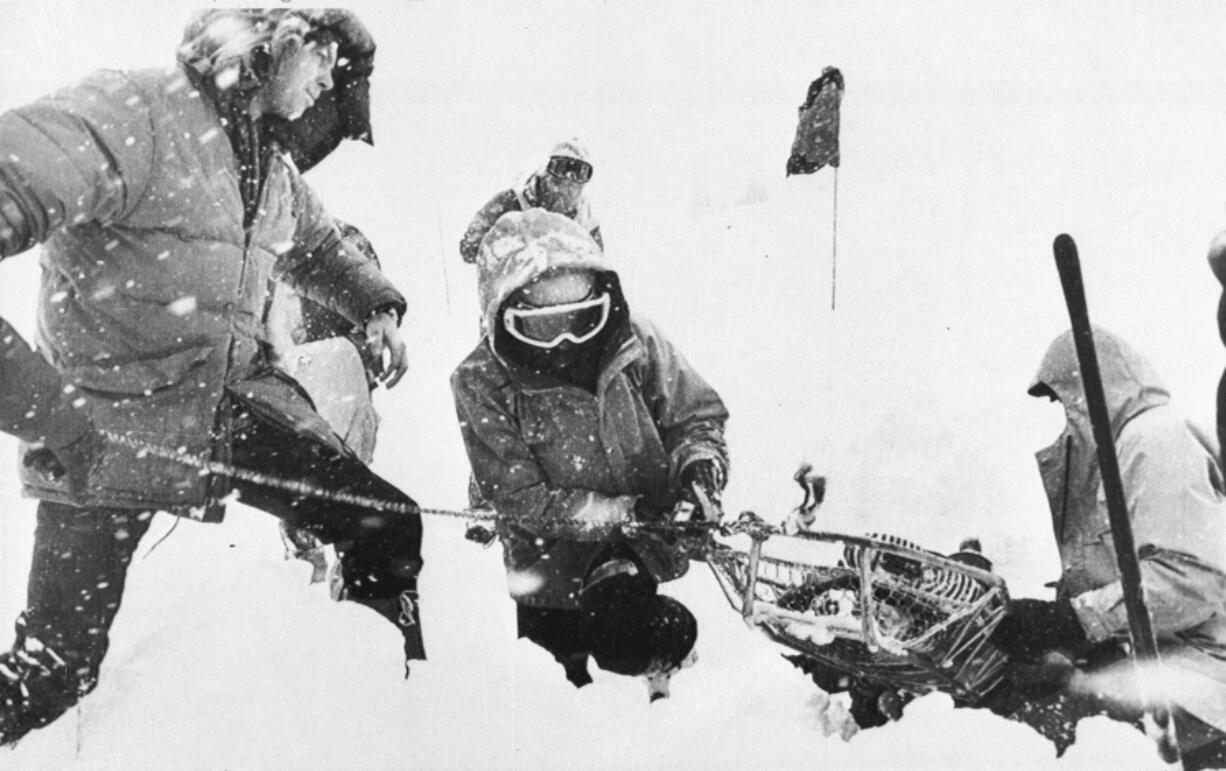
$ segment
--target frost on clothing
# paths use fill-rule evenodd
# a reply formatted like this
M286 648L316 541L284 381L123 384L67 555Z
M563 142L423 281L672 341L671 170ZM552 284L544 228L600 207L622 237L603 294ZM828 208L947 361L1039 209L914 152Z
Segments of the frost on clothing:
M1169 404L1170 396L1147 361L1109 332L1096 327L1094 335L1128 509L1136 541L1146 599L1165 665L1179 675L1180 685L1166 695L1193 715L1226 731L1226 495L1215 449ZM1052 344L1035 379L1032 394L1045 385L1060 399L1068 415L1065 431L1053 445L1036 454L1051 508L1054 531L1064 569L1058 585L1059 596L1069 598L1091 641L1127 638L1128 624L1090 421L1083 394L1072 336L1067 332Z
M485 239L479 256L480 296L489 333L452 374L452 387L465 445L480 492L497 509L513 597L522 604L574 609L581 582L609 540L622 538L611 523L627 520L636 495L658 510L667 510L676 502L677 476L686 463L705 457L727 465L723 428L728 414L719 397L652 324L631 314L610 343L601 362L594 393L512 361L504 355L497 317L510 294L548 270L591 269L624 312L625 304L614 272L609 270L592 238L570 222L570 230L557 230L549 221L567 221L552 215L529 220L531 213L505 215ZM688 567L687 558L659 541L643 537L627 541L658 582L679 578ZM546 223L535 231L532 223Z
M217 105L183 69L126 72L102 71L58 93L0 116L5 153L0 159L0 254L6 256L45 240L38 343L65 379L79 388L100 428L195 455L215 454L228 428L213 422L227 386L257 373L265 366L264 299L269 278L275 276L357 324L377 308L390 305L404 313L404 299L378 271L343 246L331 219L282 153L265 152L258 203L246 228L240 182L248 175L231 145ZM80 504L163 508L178 513L212 501L208 478L181 464L151 456L138 459L133 448L110 446L98 470L95 489L79 499L38 479L25 478L28 490L38 497Z
M531 174L522 182L495 195L477 212L460 241L460 252L465 262L475 262L483 239L502 215L514 211L523 211L542 206L538 190L540 176L548 172L541 170ZM603 244L599 224L592 212L587 197L581 194L574 210L559 213L573 220L588 232L603 250Z

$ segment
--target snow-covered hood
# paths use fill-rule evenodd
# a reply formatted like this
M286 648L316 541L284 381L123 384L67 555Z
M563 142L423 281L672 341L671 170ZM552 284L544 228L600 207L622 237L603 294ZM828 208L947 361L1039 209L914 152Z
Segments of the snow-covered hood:
M1093 329L1095 345L1113 436L1117 437L1124 424L1143 411L1170 402L1170 394L1149 362L1114 334L1096 325ZM1042 395L1044 385L1057 396L1065 409L1069 428L1093 446L1093 434L1081 380L1080 368L1071 331L1065 331L1051 344L1029 389L1030 394Z
M509 212L500 217L482 241L477 258L479 296L487 334L493 334L500 309L512 293L548 271L573 269L594 271L600 276L617 278L603 257L602 250L587 231L567 217L538 208L520 212Z

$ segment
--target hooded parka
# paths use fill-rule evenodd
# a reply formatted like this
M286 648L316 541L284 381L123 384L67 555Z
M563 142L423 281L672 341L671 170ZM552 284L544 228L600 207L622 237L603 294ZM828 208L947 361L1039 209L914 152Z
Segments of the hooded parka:
M1113 334L1096 326L1094 336L1126 500L1139 557L1145 597L1163 659L1171 675L1162 682L1172 702L1222 731L1226 729L1226 486L1212 443L1169 405L1170 395L1148 362ZM1070 601L1091 641L1128 638L1128 624L1090 418L1084 397L1072 333L1066 332L1052 343L1029 390L1036 395L1053 394L1065 408L1067 426L1056 442L1036 455L1048 497L1063 569L1057 595Z
M592 525L617 510L627 511L639 495L656 508L670 508L677 500L678 474L690 461L707 458L727 468L723 429L728 414L718 395L653 325L631 313L603 355L594 393L508 359L499 347L498 318L511 293L549 271L592 270L613 296L613 305L625 308L615 273L609 269L592 237L570 219L538 209L504 215L485 238L478 257L479 289L488 334L454 372L451 379L461 431L477 485L498 512L511 596L520 603L537 607L576 608L582 581L608 542L625 539L617 529ZM688 569L688 557L658 540L640 536L627 542L658 582L676 579Z
M26 474L26 490L36 497L79 505L148 508L219 518L222 488L196 468L141 451L141 443L220 461L228 460L227 428L218 409L227 398L248 399L286 425L323 436L343 448L292 380L270 371L264 319L269 278L277 277L358 325L377 309L393 307L403 316L404 299L375 268L345 247L332 220L285 154L274 144L260 152L260 175L239 160L231 137L244 113L236 90L247 75L245 59L220 59L215 50L209 60L184 61L176 69L95 73L79 83L0 117L0 256L9 256L44 241L37 341L42 352L77 391L99 427L139 445L110 443L85 492L72 496L63 486ZM258 31L269 25L260 13L235 11L219 29ZM258 183L256 197L245 200L239 185ZM233 85L217 73L243 72Z

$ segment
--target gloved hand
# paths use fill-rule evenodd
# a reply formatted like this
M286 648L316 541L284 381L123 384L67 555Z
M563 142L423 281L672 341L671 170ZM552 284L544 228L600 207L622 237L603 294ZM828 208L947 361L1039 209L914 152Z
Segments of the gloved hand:
M849 689L851 700L850 713L858 726L863 729L884 725L889 722L901 719L904 706L912 700L913 696L890 687L869 683L856 678Z
M33 448L26 452L23 458L23 465L55 484L66 481L70 493L75 494L81 493L87 488L89 475L101 460L106 443L101 434L91 428L75 440L67 445L55 449L45 446Z
M1088 639L1070 603L1066 600L1048 601L1033 599L1010 600L1004 617L990 636L992 644L1012 659L1028 662L1038 662L1047 652L1062 651L1073 656L1088 645Z
M1006 670L1006 677L1015 693L1025 699L1032 701L1044 699L1064 689L1071 680L1075 671L1075 666L1072 660L1061 652L1049 651L1041 656L1037 663L1015 663Z
M706 458L690 462L679 473L680 497L698 507L696 512L702 520L716 522L722 514L722 493L726 483L724 468L720 463L712 459ZM703 497L711 504L712 511L705 511Z

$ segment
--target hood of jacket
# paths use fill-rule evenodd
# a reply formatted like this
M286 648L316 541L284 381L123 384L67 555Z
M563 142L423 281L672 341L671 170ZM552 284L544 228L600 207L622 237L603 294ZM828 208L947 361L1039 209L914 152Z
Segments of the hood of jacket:
M574 270L590 270L604 283L616 283L616 274L605 260L601 250L590 234L568 217L539 208L532 208L524 211L512 211L501 216L482 240L477 257L479 298L487 335L496 341L500 311L512 293L546 273Z
M1113 435L1118 437L1120 431L1127 422L1143 411L1170 402L1170 394L1149 362L1118 337L1104 328L1095 326L1093 330L1095 348ZM1044 395L1048 390L1059 399L1065 410L1069 428L1093 442L1093 434L1072 330L1060 334L1050 345L1028 390L1031 395Z

